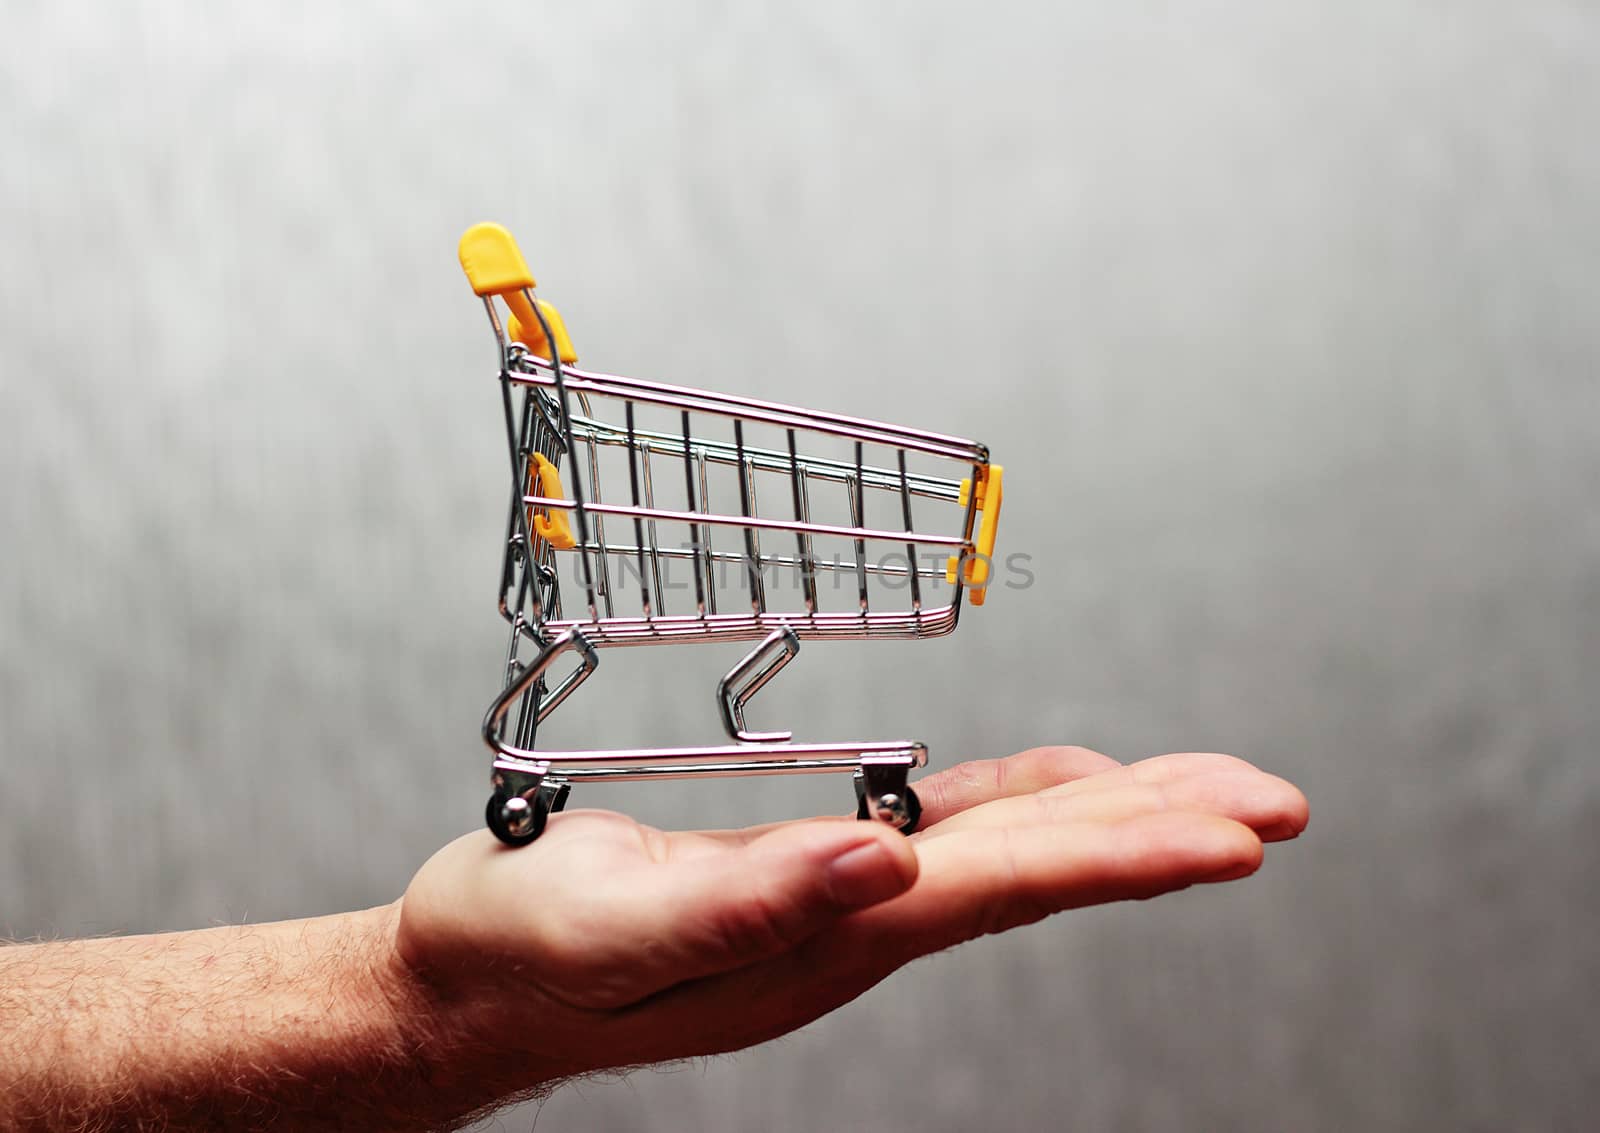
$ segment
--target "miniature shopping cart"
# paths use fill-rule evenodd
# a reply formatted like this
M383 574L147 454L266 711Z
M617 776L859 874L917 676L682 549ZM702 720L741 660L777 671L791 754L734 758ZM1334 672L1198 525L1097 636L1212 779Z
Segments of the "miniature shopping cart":
M853 771L858 815L914 830L922 809L907 774L926 763L926 747L915 741L798 743L789 732L753 731L744 720L748 702L796 656L804 639L927 638L955 629L964 595L981 605L990 579L1004 475L979 442L792 406L582 370L557 310L534 294L535 282L508 231L480 223L461 238L460 262L488 313L500 351L499 381L512 477L498 605L511 627L503 688L485 715L481 734L494 755L487 825L504 842L520 846L537 838L577 781ZM717 702L729 742L710 746L589 751L536 750L536 729L596 670L603 648L688 645L719 642L758 642L717 684Z

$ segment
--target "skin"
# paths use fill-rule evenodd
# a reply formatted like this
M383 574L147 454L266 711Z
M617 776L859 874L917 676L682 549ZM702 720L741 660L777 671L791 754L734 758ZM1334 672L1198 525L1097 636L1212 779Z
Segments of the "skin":
M1294 838L1307 824L1306 800L1293 785L1228 755L1179 753L1125 766L1082 748L1040 748L1005 759L960 764L915 784L924 803L923 829L909 839L877 824L828 817L729 831L664 832L602 810L562 812L532 846L508 851L482 830L455 840L427 862L396 904L343 916L156 936L0 948L0 1129L253 1128L423 1129L452 1127L507 1101L545 1092L576 1075L733 1050L789 1032L851 1000L912 959L1066 910L1243 878L1261 866L1264 842Z

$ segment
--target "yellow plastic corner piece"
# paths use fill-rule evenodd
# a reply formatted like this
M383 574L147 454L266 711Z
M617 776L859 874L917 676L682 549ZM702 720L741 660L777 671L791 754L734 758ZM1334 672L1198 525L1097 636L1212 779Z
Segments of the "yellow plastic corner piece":
M547 514L540 514L534 510L532 518L535 533L555 548L564 550L576 547L576 540L571 531L566 516L559 512L546 508ZM542 454L534 453L531 458L530 475L530 487L537 487L537 494L552 498L565 498L557 467Z
M972 554L965 558L964 585L969 589L971 602L978 607L984 604L991 573L992 559L997 538L999 516L1003 499L1003 465L984 465L978 473L976 507L980 514L979 529ZM948 583L955 585L962 563L963 556L951 556L947 562L946 577ZM962 506L966 505L973 491L972 479L964 479L957 499Z
M537 356L544 358L550 358L550 349L541 326L536 318L527 323L514 311L508 320L508 332L511 339L521 343ZM564 325L564 321L554 305L542 299L535 299L536 304L550 326L559 359L563 364L574 364L579 360Z
M519 292L537 285L514 239L506 228L498 224L486 222L472 226L462 236L458 248L460 262L475 293L481 297Z

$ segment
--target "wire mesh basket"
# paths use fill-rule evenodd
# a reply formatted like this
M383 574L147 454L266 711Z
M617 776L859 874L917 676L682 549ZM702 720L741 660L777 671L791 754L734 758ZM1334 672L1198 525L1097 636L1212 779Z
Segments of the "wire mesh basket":
M558 311L534 292L535 282L509 232L496 224L479 224L461 238L460 262L490 318L500 355L499 383L512 476L498 604L511 629L503 688L485 715L481 734L494 755L487 825L512 846L533 841L579 781L842 771L853 773L858 815L914 830L921 811L907 774L927 761L919 741L799 742L787 731L753 731L744 721L748 702L798 654L803 639L933 638L955 630L964 599L981 606L991 579L1004 473L978 441L711 391L582 370ZM596 671L603 648L755 640L756 646L718 683L716 700L728 743L697 747L559 751L535 748L537 728Z

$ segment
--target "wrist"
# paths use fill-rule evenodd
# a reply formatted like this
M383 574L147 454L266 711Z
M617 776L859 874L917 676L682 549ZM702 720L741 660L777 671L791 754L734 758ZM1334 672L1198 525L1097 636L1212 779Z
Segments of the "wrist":
M402 900L372 912L374 986L379 990L399 1049L404 1051L413 1071L453 1113L466 1114L506 1101L546 1093L577 1069L563 1065L547 1051L535 1050L523 1038L515 968L485 956L455 956L447 969L429 961L405 919Z

